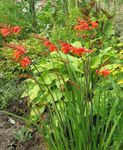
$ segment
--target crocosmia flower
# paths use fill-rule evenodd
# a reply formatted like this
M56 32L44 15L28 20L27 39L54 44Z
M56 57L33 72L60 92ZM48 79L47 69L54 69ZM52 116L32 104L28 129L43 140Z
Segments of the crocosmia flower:
M49 40L45 38L43 38L38 35L34 35L34 37L42 41L44 45L44 46L48 48L50 52L57 51L57 47Z
M0 33L1 33L3 37L6 37L10 35L11 33L9 28L5 27L6 28L0 29Z
M57 51L57 47L50 41L48 39L44 39L42 40L44 44L44 46L48 47L48 48L50 52Z
M21 57L22 53L20 51L16 51L13 53L13 57L15 61L19 61Z
M75 47L73 47L71 51L72 53L78 56L80 56L85 53L91 53L92 51L93 50L86 49L83 47L79 48Z
M110 73L111 72L107 69L106 69L99 71L100 70L96 70L96 73L103 76L103 77L107 77Z
M25 54L26 52L26 48L24 46L20 45L8 44L6 44L7 47L12 48L12 49L20 52L20 54Z
M13 53L13 57L15 61L18 61L22 58L20 57L26 53L26 48L25 47L21 45L8 44L4 45L14 50L16 51Z
M89 30L91 30L98 27L98 22L96 21L94 22L89 23L93 26L89 28L91 29Z
M31 61L27 55L25 58L24 56L24 58L20 60L20 64L22 68L26 68L27 66L31 64Z
M84 24L79 24L74 27L74 30L89 30L89 25L86 23L82 23Z
M19 34L21 30L21 27L19 26L13 26L15 27L11 27L11 31L15 34Z
M51 44L52 43L48 40L45 40L44 42L44 46L49 47Z
M57 47L53 44L52 43L49 47L50 52L57 51Z
M93 30L93 29L98 27L98 22L96 21L93 22L89 20L90 21L80 20L79 18L78 23L78 24L74 26L74 28L72 29L77 30Z
M88 49L87 49L83 47L77 48L79 47L75 47L68 43L62 42L60 41L61 48L62 52L66 54L70 52L75 55L80 56L85 53L90 53L93 51Z
M66 54L70 52L72 50L73 46L70 44L63 42L60 41L61 48L62 52Z

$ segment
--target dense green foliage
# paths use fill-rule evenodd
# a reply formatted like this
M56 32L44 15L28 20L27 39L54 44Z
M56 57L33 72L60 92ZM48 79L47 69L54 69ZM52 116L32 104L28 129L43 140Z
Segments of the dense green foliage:
M48 150L118 150L122 149L123 141L123 101L123 49L123 44L120 40L119 34L116 34L116 27L114 21L115 14L106 9L109 3L104 3L104 7L97 1L93 0L89 2L85 0L81 1L74 1L70 0L66 1L62 0L58 0L54 1L48 0L45 6L40 10L36 10L34 7L37 1L25 1L23 2L28 5L29 12L25 13L21 10L25 6L21 3L12 3L8 6L0 19L2 23L9 25L18 25L23 26L19 35L15 29L15 36L7 36L1 32L1 49L0 76L0 84L1 88L0 95L1 108L7 106L11 99L15 101L20 98L28 97L28 107L30 107L30 113L25 115L28 127L34 127L43 135ZM7 9L13 11L6 17L8 17L4 23L3 17ZM31 29L31 30L25 38L27 26ZM20 137L21 133L17 134L17 138L23 141ZM0 5L0 11L6 6ZM24 129L22 132L24 137L26 132ZM39 34L32 34L33 31ZM1 0L1 4L6 4ZM24 18L21 20L17 21L17 19ZM22 93L22 88L25 91ZM11 10L10 8L16 8ZM115 7L111 10L113 11Z

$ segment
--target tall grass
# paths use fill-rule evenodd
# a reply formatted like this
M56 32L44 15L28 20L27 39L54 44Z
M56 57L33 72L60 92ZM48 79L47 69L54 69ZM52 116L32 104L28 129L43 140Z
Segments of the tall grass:
M101 85L97 86L94 94L94 98L93 96L90 102L86 95L86 88L87 86L85 81L85 77L81 80L79 80L74 71L71 67L71 63L68 67L68 72L70 80L78 84L79 88L78 88L74 85L70 85L69 87L65 84L65 91L66 97L67 97L63 103L59 101L54 111L52 112L50 117L51 117L49 125L45 126L45 132L46 138L48 145L48 149L53 150L103 150L112 149L119 150L119 149L121 142L117 137L122 137L122 133L118 128L120 122L122 118L123 113L119 111L118 113L117 109L120 102L120 98L118 94L118 90L117 87L113 81L113 80L110 76L109 79L110 83L113 87L113 93L112 93L109 98L109 93L110 91L104 89ZM58 117L56 112L58 112L60 116L58 119ZM112 96L111 104L109 101ZM91 88L89 92L93 92ZM69 88L70 89L69 95L68 92Z

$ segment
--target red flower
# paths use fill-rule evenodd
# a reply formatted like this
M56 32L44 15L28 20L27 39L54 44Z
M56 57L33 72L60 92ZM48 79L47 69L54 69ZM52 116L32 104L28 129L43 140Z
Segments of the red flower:
M96 70L96 74L100 73L99 72L99 70Z
M87 23L83 23L83 24L76 25L74 28L74 30L89 30L89 25Z
M57 47L53 44L50 44L49 48L50 52L57 51Z
M78 23L75 27L74 25L74 30L91 30L98 27L98 22L97 21L93 22L91 22L88 20L89 21L81 20L79 18ZM91 25L91 26L90 27L90 25Z
M83 48L83 53L89 53L93 52L93 50Z
M48 47L50 52L57 51L57 47L50 41L48 39L44 39L42 40L44 44L44 46Z
M31 64L31 61L27 55L25 58L24 56L24 58L20 60L20 64L22 68L26 68L27 66Z
M15 60L15 61L19 61L21 57L22 53L19 52L21 51L15 51L13 54L13 56Z
M98 27L98 22L96 21L94 22L89 23L93 26L89 28L91 29L89 30L91 30Z
M96 73L103 76L103 77L107 77L110 73L111 72L107 69L105 69L100 71L96 70Z
M86 49L82 47L80 48L73 47L71 52L76 55L79 56L80 56L85 53L91 53L92 51L93 50Z
M70 44L63 42L60 41L61 48L62 52L66 54L72 50L73 46Z
M20 54L25 54L26 52L26 50L24 46L20 45L8 44L6 44L7 47L12 48L12 49L20 52Z
M84 53L88 53L92 52L92 50L86 49L82 47L81 48L75 47L70 44L63 42L60 41L61 48L62 52L66 54L70 52L71 52L76 55L79 56L80 56Z
M88 21L82 20L80 20L79 18L78 23L75 27L74 25L74 30L89 30L89 26L87 22Z
M9 28L5 27L6 28L0 29L0 33L1 33L3 37L6 37L10 35L11 33Z
M43 42L44 46L48 47L50 52L57 51L57 48L52 42L45 38L43 38L38 35L34 35L35 38L39 39Z
M11 31L16 34L19 34L21 30L21 27L19 26L14 26L16 27L11 27Z
M49 40L45 40L44 42L44 46L48 47L52 44Z
M85 23L86 23L88 22L84 20L80 20L79 18L78 23L78 24L83 25Z
M71 52L76 55L79 56L83 55L82 54L82 49L80 48L73 47Z

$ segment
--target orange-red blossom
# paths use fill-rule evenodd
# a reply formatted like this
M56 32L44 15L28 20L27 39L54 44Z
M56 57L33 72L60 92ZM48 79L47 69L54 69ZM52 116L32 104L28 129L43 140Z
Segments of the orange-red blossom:
M0 29L0 32L3 37L7 37L11 35L16 34L16 35L20 33L21 29L21 27L19 26L8 27L10 26L6 27L2 27L4 28Z
M60 42L62 52L66 54L70 52L78 56L80 56L85 53L91 53L92 51L92 50L81 47L82 48L75 47L70 44L65 42L59 41L59 44ZM34 35L34 37L42 41L44 45L44 46L48 47L50 52L57 51L57 48L52 42L45 38L43 38L38 35Z
M107 77L110 73L110 71L108 69L104 69L100 71L98 70L96 70L96 73L103 76L103 77Z
M26 68L27 66L31 64L31 61L29 57L27 56L23 57L24 54L26 54L26 48L25 47L21 45L7 44L6 45L6 46L13 49L14 50L16 51L13 53L13 55L14 59L19 62L22 68ZM22 60L21 58L22 56Z
M19 26L13 26L15 27L11 27L11 32L15 34L19 34L21 30L21 27Z
M80 48L72 46L72 45L64 42L60 42L62 52L66 54L70 52L74 54L75 55L80 56L85 53L91 53L92 51L92 50L84 48L85 47L80 47Z
M27 52L26 51L25 47L21 45L7 44L6 45L6 46L14 50L15 50L13 54L14 59L17 61L19 61L22 55L23 55Z
M45 38L43 38L38 35L34 35L34 37L42 41L44 45L44 46L48 48L50 52L57 51L57 47L49 40Z
M28 56L26 56L20 60L20 64L22 68L26 68L27 66L31 64L31 61Z
M1 30L0 28L0 32L3 37L6 37L10 35L11 33L9 28L2 28Z
M93 22L91 21L92 22L88 21L90 22L83 20L78 20L78 24L74 26L74 28L72 29L77 30L93 30L93 29L98 27L98 22L96 21Z

